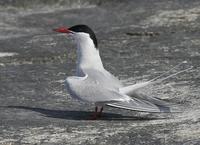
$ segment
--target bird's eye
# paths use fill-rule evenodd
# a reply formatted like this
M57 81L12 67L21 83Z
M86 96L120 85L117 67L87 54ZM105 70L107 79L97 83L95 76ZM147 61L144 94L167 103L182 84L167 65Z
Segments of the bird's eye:
M71 31L68 32L71 34L75 34L75 32Z

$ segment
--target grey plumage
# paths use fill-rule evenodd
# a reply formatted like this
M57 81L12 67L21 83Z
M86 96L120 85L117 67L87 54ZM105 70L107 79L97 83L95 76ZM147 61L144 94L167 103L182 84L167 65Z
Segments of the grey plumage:
M186 71L192 68L190 68L183 70L171 75L161 78L166 74L175 68L182 64L179 64L163 74L149 81L128 86L124 86L119 80L106 70L104 68L99 54L99 50L97 48L97 42L96 37L93 31L88 26L84 25L77 25L70 28L62 27L54 30L57 32L66 33L71 35L75 39L77 46L77 57L78 57L77 61L76 76L68 77L65 82L67 88L71 96L83 101L94 103L98 106L99 105L103 106L106 105L113 107L139 111L154 112L179 112L176 105L167 102L157 98L148 96L138 93L138 90L152 84L156 83L160 83L160 82L173 76ZM182 63L186 63L185 61Z

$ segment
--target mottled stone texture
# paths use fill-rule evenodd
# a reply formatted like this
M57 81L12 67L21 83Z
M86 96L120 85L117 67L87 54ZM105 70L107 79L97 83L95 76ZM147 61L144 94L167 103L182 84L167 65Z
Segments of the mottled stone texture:
M159 145L163 144L172 145L187 145L200 144L200 68L200 1L196 0L144 0L120 1L116 0L80 1L49 1L1 0L0 13L0 145L21 145L25 144L36 145L60 145L64 144L77 145L153 145ZM68 76L74 74L75 70L76 51L75 46L70 38L52 32L52 28L60 26L71 26L77 24L86 24L93 28L96 33L99 40L99 48L105 68L114 74L127 84L133 84L140 81L145 81L151 79L168 70L173 66L185 60L189 63L180 66L175 72L194 65L194 70L179 75L161 83L144 88L141 92L149 95L158 97L176 103L181 104L183 109L183 113L167 114L154 114L129 111L106 107L102 119L95 121L88 120L94 108L92 104L87 104L71 99L64 87L64 79Z

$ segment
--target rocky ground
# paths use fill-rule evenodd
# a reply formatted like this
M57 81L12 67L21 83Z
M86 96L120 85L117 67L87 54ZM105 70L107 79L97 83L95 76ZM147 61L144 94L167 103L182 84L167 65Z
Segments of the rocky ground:
M100 145L119 145L123 144L130 145L159 145L163 144L172 145L196 145L200 144L200 72L200 30L199 26L200 20L200 1L194 0L173 0L169 1L153 0L134 0L130 1L106 0L83 1L77 0L74 1L34 0L27 1L23 0L2 0L0 3L0 145L22 145L27 144L34 145L60 145L64 144L77 145L91 145L95 144ZM90 104L86 104L72 99L64 88L63 83L66 77L74 74L75 70L76 51L75 46L69 37L52 32L52 28L60 26L71 26L76 24L86 24L93 28L96 33L99 40L99 47L102 59L106 69L113 73L126 84L133 84L137 82L149 80L168 70L173 66L185 60L188 61L173 72L175 72L194 65L194 69L179 75L161 83L150 86L141 91L146 94L159 97L166 100L183 105L183 112L172 114L157 114L136 112L106 107L102 119L93 121L87 119L92 113L94 106Z

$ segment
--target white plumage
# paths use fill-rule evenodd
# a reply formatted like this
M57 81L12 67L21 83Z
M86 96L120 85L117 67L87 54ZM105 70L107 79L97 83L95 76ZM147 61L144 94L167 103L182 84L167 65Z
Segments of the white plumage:
M102 106L107 105L112 107L116 107L125 109L150 112L176 112L177 110L173 110L173 105L157 98L146 96L142 94L139 94L137 90L154 83L157 83L181 72L189 70L187 69L179 72L166 77L167 78L161 78L163 75L149 81L136 84L128 86L124 86L119 80L106 70L104 68L99 54L99 50L95 46L94 41L89 33L79 31L82 29L78 29L78 32L72 30L76 30L74 28L70 29L66 30L67 34L69 30L70 30L70 33L75 40L77 45L77 52L78 58L76 72L77 70L76 76L68 77L66 80L66 86L68 90L72 97L74 97L83 101L94 103L98 106ZM60 30L55 30L58 32ZM174 67L178 67L180 65Z

